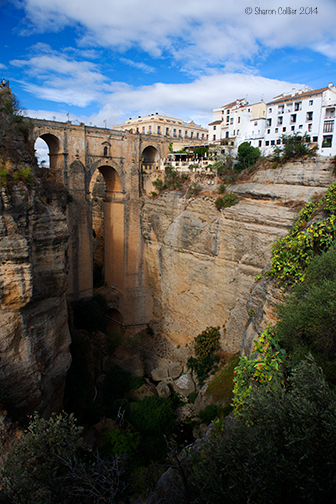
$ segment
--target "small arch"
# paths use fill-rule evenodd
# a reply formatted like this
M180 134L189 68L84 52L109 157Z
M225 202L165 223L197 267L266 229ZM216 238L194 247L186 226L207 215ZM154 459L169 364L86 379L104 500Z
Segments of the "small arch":
M155 147L151 146L147 146L142 152L141 159L141 165L142 169L147 170L157 169L159 165L160 155L158 151Z
M39 135L35 142L35 147L37 147L36 152L37 150L37 157L39 161L40 151L39 151L41 145L42 150L44 148L43 154L49 157L49 168L56 168L57 160L57 156L60 150L60 143L59 139L55 136L49 133L44 133L46 134ZM48 149L48 154L46 151L46 147L43 146L46 144ZM45 143L38 142L39 138ZM47 167L47 161L44 166ZM45 156L43 159L48 160Z
M108 154L108 147L106 146L104 146L104 151L103 155L106 157Z
M109 166L102 166L98 167L98 169L102 174L104 177L106 185L106 188L107 192L122 192L122 186L120 178L117 172L113 167Z

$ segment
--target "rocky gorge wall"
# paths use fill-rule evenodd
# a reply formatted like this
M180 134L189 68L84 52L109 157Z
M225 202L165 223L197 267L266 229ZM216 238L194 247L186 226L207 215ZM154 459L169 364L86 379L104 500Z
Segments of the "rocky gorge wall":
M185 345L209 325L221 327L221 347L228 352L248 351L257 333L253 327L246 336L245 331L250 319L248 312L250 308L247 304L256 277L271 260L271 243L288 232L299 210L299 205L315 197L320 197L334 180L330 160L317 158L280 166L275 169L261 169L246 181L229 186L226 190L237 193L241 199L235 206L218 211L214 204L215 198L202 193L198 198L191 198L178 192L167 192L154 199L147 198L142 211L142 230L145 243L145 260L148 283L152 293L154 305L154 317L162 334L174 347ZM261 316L266 324L267 317Z
M61 408L65 378L71 359L69 350L70 336L68 328L66 294L66 254L68 238L68 230L65 213L54 198L50 204L46 204L22 183L18 183L13 187L11 196L2 188L0 200L0 386L6 397L6 403L12 414L21 415L36 410L45 415Z

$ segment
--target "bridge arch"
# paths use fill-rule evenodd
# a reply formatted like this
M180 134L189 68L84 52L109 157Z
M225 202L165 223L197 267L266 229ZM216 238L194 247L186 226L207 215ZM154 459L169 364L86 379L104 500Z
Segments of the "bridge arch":
M122 185L122 181L116 169L112 166L104 164L98 162L91 176L89 187L92 211L93 237L93 261L96 268L99 266L99 257L104 281L108 287L115 287L122 292L124 287L124 207L125 197Z
M42 133L44 134L36 135L36 136L34 140L34 145L38 138L40 138L47 144L49 151L49 165L51 169L55 169L57 166L57 162L58 156L60 152L60 148L61 144L59 138L53 134L49 133Z
M141 168L144 170L150 170L157 169L159 168L160 158L160 153L154 146L150 145L146 147L142 150L141 157Z

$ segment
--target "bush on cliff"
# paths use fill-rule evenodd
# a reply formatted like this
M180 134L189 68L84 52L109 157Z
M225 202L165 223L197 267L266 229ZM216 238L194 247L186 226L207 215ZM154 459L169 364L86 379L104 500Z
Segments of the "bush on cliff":
M336 488L336 394L327 384L321 372L311 357L299 364L293 372L287 387L283 386L276 380L271 387L266 384L253 390L244 410L244 415L237 419L229 419L218 423L214 434L192 460L189 469L188 487L190 500L193 504L207 504L211 502L274 504L286 502L306 503L333 502Z
M110 457L102 460L98 454L94 454L87 449L81 437L82 428L77 426L74 416L63 413L58 415L54 415L48 420L41 418L36 414L31 421L26 432L17 442L7 457L1 476L1 504L74 504L82 502L94 504L98 498L101 503L114 503L117 496L123 491L126 486L122 479L123 471L118 457Z

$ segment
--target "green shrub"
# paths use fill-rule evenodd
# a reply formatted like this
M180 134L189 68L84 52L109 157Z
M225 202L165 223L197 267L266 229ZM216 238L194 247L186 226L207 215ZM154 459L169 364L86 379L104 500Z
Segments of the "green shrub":
M26 184L30 184L34 181L34 177L31 168L27 167L23 167L18 170L13 172L13 178L14 182L18 182L20 180L26 183Z
M235 169L241 170L242 169L247 168L255 164L257 160L260 156L260 152L259 148L251 146L248 142L244 142L238 146L238 156L239 162L235 167Z
M171 434L174 430L176 425L175 414L172 402L170 398L161 398L154 396L146 397L141 401L136 403L131 403L130 408L130 421L132 424L141 434L146 435L154 436L166 434L167 435Z
M237 503L280 504L284 502L294 502L298 504L325 502L333 502L336 489L336 461L335 457L336 435L336 396L326 383L320 370L312 360L308 359L300 364L292 374L289 386L284 388L277 380L272 389L266 386L255 388L244 410L244 416L228 421L218 422L213 434L192 459L192 463L188 467L188 486L190 501L194 504L223 503Z
M130 432L118 429L108 431L104 436L102 440L104 445L104 452L108 454L112 454L121 455L125 454L129 456L133 456L137 453L141 440L141 435L137 432Z
M197 399L198 395L198 392L196 391L191 393L190 393L188 397L188 401L192 404L194 404L196 399Z
M196 358L190 357L187 363L189 368L193 369L196 373L200 384L204 382L204 380L209 374L215 362L219 362L219 357L215 353L218 349L220 336L219 327L208 327L195 338L195 350Z
M218 197L215 201L216 208L219 210L233 206L237 203L239 198L238 198L237 194L230 192L225 194L221 197Z
M227 187L223 184L220 184L218 190L219 193L222 194L225 192L226 188Z
M306 353L311 350L316 357L322 356L328 361L318 360L327 364L327 362L335 363L336 357L336 251L335 244L327 252L315 257L309 265L306 271L305 281L296 285L291 295L287 296L285 303L277 307L279 319L276 328L280 341L289 352L299 353L301 348Z

